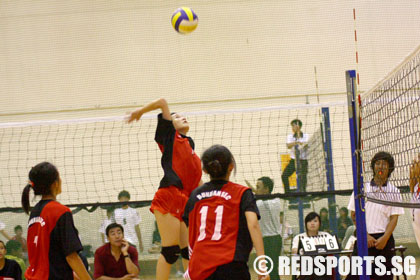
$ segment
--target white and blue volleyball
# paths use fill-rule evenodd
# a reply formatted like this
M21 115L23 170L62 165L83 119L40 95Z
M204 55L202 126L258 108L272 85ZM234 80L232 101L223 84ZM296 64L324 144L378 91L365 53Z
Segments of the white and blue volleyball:
M176 10L173 14L171 20L173 28L178 32L182 34L187 34L193 32L196 28L198 24L198 18L197 16L191 8L185 7L181 7Z

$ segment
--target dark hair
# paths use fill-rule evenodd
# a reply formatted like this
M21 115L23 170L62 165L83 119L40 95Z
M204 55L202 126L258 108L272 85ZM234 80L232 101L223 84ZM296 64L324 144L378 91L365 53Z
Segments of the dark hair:
M272 179L266 176L263 176L258 179L259 181L263 181L262 182L264 186L264 187L268 188L270 194L272 193L273 189L274 183Z
M14 232L16 233L17 230L22 230L23 232L22 226L20 225L18 225L14 227Z
M299 125L300 129L301 128L303 124L301 120L297 119L293 119L295 120L292 120L290 124L292 125L295 124Z
M113 223L109 224L106 228L106 236L109 236L109 231L112 229L116 228L120 228L122 232L123 233L124 233L124 229L122 225L117 223Z
M345 215L348 216L348 209L345 207L341 207L340 210L341 211L345 212Z
M229 149L222 145L213 145L204 151L201 158L203 165L204 171L210 175L211 179L220 179L226 176L228 169L229 165L232 163L236 166L235 160L232 154Z
M6 244L6 249L9 254L13 251L18 250L21 248L22 248L22 244L19 242L15 240L9 240Z
M31 168L29 175L29 183L25 187L23 191L21 201L24 210L28 215L30 209L29 196L30 190L33 188L35 195L47 195L51 194L51 185L59 179L59 174L57 168L52 164L48 162L42 162Z
M6 248L4 241L0 240L0 244L1 242L5 248ZM8 249L6 249L6 250L7 250Z
M128 191L124 190L122 191L118 194L118 199L123 198L121 197L125 197L129 199L131 198L130 195L130 193Z
M320 214L323 212L329 213L328 212L327 208L324 207L320 209Z
M305 226L306 232L308 231L307 228L307 223L315 219L316 218L318 218L320 225L321 228L321 219L318 213L314 212L310 212L305 218Z
M375 176L374 164L375 165L378 160L384 160L388 162L389 168L388 179L393 171L394 171L395 167L395 162L393 157L390 153L382 151L376 153L372 159L371 162L371 168Z

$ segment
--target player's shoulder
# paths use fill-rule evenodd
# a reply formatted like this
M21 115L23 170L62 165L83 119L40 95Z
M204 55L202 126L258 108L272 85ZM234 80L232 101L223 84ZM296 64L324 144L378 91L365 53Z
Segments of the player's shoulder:
M229 181L225 186L230 187L236 188L246 191L246 190L250 190L252 189L247 186L242 185L234 182Z
M71 210L66 206L54 200L49 202L45 205L44 209L52 210L58 214L62 214L66 212L71 212Z

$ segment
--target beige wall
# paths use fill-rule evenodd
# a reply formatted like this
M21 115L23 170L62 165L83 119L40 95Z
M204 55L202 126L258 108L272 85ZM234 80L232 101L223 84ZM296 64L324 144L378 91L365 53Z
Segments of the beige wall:
M345 92L344 70L355 69L354 23L352 9L356 7L361 83L361 90L367 90L389 71L406 55L417 46L420 33L420 6L418 1L226 1L159 1L153 0L131 1L1 1L0 7L0 104L3 114L11 113L143 104L152 98L165 96L172 102L183 102L283 96L315 93L314 65L318 69L319 93ZM186 36L178 35L169 24L172 11L180 5L191 6L199 16L199 27L193 34ZM277 99L266 103L280 105L285 99ZM306 102L300 98L293 103Z

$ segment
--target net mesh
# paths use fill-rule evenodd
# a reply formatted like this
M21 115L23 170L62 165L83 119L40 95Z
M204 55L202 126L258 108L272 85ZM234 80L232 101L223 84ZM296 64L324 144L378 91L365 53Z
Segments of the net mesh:
M361 97L361 109L362 127L361 132L363 149L364 181L371 180L372 176L370 161L377 152L382 151L390 152L395 160L395 169L389 180L397 187L407 187L409 183L409 169L412 162L420 151L420 51L420 46L411 54L382 81ZM411 208L412 207L420 208L420 203L415 203L416 197L410 193L400 195L392 193L385 193L380 195L368 193L366 198L385 204Z
M26 233L27 215L19 211L21 190L26 183L28 170L39 161L49 160L58 166L63 183L63 192L59 197L60 202L70 206L74 213L74 218L91 265L93 261L92 253L103 243L99 231L102 223L107 217L106 208L119 208L117 196L122 189L129 191L131 196L130 207L134 207L141 218L140 227L145 250L140 256L141 275L149 275L153 278L157 256L153 241L156 235L154 218L148 209L162 175L160 164L160 151L153 140L157 121L155 115L146 115L137 123L130 125L124 123L123 117L94 118L0 124L0 160L4 163L0 171L1 188L0 199L5 202L0 210L0 219L5 225L5 231L11 234L15 225L21 225ZM282 170L280 156L288 153L286 142L287 135L292 133L290 121L299 118L303 123L302 130L310 135L308 151L308 192L316 192L303 214L329 207L336 209L347 206L352 183L347 104L332 104L273 107L186 113L191 125L190 135L194 138L198 155L213 143L222 143L230 148L237 162L237 172L232 181L244 184L245 179L254 184L259 177L268 176L274 179L274 194L267 198L281 197L285 220L289 228L289 237L284 239L284 254L290 252L292 236L299 233L299 213L289 202L290 197L284 196L281 180ZM329 108L332 157L335 187L339 191L349 190L344 194L335 196L335 204L331 205L327 198L335 194L326 192L325 156L324 149L325 140L322 116L320 107ZM412 232L406 229L412 220L407 216L400 219L394 235L398 244L406 244L414 239ZM34 197L30 205L37 203Z
M155 114L142 117L140 122L130 125L125 123L122 117L108 118L96 118L60 121L43 121L28 123L5 123L0 125L0 160L8 163L0 171L1 183L3 187L0 197L4 202L3 207L20 207L21 188L27 183L27 174L31 167L42 161L50 161L58 167L63 181L63 193L60 199L65 204L89 204L114 202L120 191L124 189L130 192L132 201L148 201L152 199L163 173L160 164L161 153L153 139L157 122ZM304 132L310 135L308 158L309 163L308 174L308 191L322 191L326 189L325 168L322 134L320 124L319 106L304 106L295 108L277 107L228 111L213 111L197 113L186 113L192 127L190 133L196 143L196 153L201 154L204 149L215 143L222 143L230 148L236 159L238 170L236 176L237 181L243 183L245 179L253 181L262 176L270 176L276 183L274 193L282 192L280 154L288 154L285 142L288 134L291 134L290 121L297 117L302 119ZM346 148L346 143L337 143L335 161L337 189L348 188L351 177L347 170L350 153ZM335 128L334 136L342 142L345 138L346 126L341 123L345 115L345 105L331 106L331 114Z

